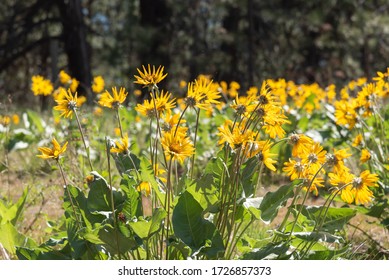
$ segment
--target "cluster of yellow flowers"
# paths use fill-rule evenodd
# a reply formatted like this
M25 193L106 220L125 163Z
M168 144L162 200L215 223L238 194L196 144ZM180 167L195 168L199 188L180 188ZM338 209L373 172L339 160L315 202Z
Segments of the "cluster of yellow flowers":
M240 85L236 82L227 83L223 81L219 83L214 82L207 76L201 75L190 83L180 83L187 88L185 97L177 99L168 91L159 90L158 85L167 75L162 67L149 66L139 69L134 82L148 89L150 96L141 103L137 104L135 109L139 114L157 122L156 138L160 141L166 166L169 161L176 161L182 165L186 159L195 156L196 146L196 135L199 122L200 110L205 110L210 117L217 110L222 111L229 107L235 112L235 118L218 127L218 145L222 147L226 145L235 153L239 153L243 161L254 157L271 171L277 171L275 156L271 151L272 147L282 141L287 141L292 147L291 157L283 165L282 169L292 180L303 179L304 188L318 195L318 187L324 187L326 170L328 173L329 183L346 203L367 204L373 199L373 192L368 188L377 186L378 176L366 170L357 175L353 174L343 161L352 155L346 149L334 150L331 155L321 145L303 134L293 133L287 138L284 125L290 123L286 114L291 109L290 104L311 114L322 106L325 101L335 106L336 123L351 129L359 122L361 117L369 117L380 104L379 99L389 96L388 73L378 73L374 83L367 84L364 78L353 81L340 90L340 100L336 98L336 88L333 84L323 90L318 84L306 85L297 85L291 81L269 79L264 81L260 89L253 86L243 95L239 95ZM104 79L100 76L96 76L91 89L98 94L98 105L116 110L118 115L120 140L115 142L115 147L110 148L112 153L128 153L129 145L129 136L122 131L118 109L126 100L128 94L124 87L101 93L105 86ZM54 109L60 111L62 117L69 118L84 102L74 89L79 85L77 81L61 70L60 77L61 84L70 86L67 90L60 88L55 100L57 104ZM53 90L48 81L39 76L34 76L32 88L34 94L50 94ZM62 148L53 138L53 149L40 148L42 158L58 158L66 149L67 142ZM196 112L197 120L194 130L194 139L189 133L189 127L184 117L188 109ZM365 162L370 159L370 152L364 148L361 152L361 161ZM150 154L155 173L159 175L158 161ZM359 134L352 144L356 147L362 142L362 135ZM157 153L157 144L151 148L151 153ZM222 96L227 101L233 99L228 103L221 101ZM145 184L138 189L146 190ZM145 192L150 194L150 188Z
M4 126L5 127L9 126L11 124L11 120L13 124L18 125L20 121L20 119L18 115L16 114L11 115L13 116L5 115L0 115L0 124Z

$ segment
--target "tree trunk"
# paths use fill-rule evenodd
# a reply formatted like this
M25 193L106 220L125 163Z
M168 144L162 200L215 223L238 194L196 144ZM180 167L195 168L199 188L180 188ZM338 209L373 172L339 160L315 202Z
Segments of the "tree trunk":
M67 55L70 74L80 82L78 89L79 94L88 95L88 103L91 104L92 100L91 89L90 91L91 81L90 51L86 36L87 34L80 0L69 0L67 1L57 0L57 3L62 21L63 33L62 33L65 51Z

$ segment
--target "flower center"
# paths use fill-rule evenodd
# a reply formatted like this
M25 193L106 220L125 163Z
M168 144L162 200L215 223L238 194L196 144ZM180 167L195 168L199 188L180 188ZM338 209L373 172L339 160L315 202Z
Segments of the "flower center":
M68 107L69 109L74 111L77 107L77 103L76 102L72 100L73 101L69 101L68 103Z
M314 153L310 153L308 157L309 162L314 163L316 163L318 160L318 158L316 154Z
M361 177L357 177L353 179L353 187L356 188L360 188L362 185L363 181Z

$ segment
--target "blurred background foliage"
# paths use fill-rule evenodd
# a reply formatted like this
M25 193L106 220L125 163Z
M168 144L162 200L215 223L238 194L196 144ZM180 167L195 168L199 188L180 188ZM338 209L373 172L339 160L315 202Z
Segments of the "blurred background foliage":
M0 5L0 103L10 95L15 103L25 105L35 102L30 90L31 76L39 73L57 83L59 71L63 69L82 82L79 91L88 94L92 76L103 75L108 85L126 86L130 92L133 88L133 76L142 64L164 65L169 77L163 86L177 95L185 93L179 87L180 80L190 81L201 73L211 75L215 81L236 81L240 83L242 93L251 85L259 85L265 78L283 78L300 83L318 82L322 87L332 83L339 84L362 76L373 77L376 71L384 71L388 65L389 51L389 2L385 0L329 0L325 1L281 0L266 1L254 0L126 0L1 0Z

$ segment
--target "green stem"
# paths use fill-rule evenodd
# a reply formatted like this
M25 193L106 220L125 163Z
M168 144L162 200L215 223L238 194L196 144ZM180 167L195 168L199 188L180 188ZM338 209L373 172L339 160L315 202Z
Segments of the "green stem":
M289 236L289 240L291 238L294 228L297 222L302 210L307 198L309 193L310 193L310 187L311 187L313 182L316 177L324 167L327 164L323 164L314 175L310 181L308 187L307 185L307 190L302 202L302 203L292 226Z
M318 233L321 229L323 225L330 206L333 201L335 198L344 188L353 183L347 183L338 189L326 199L319 213L317 220L317 222L314 227L312 231L312 233L316 231ZM308 245L305 251L301 256L302 259L305 255L306 255L316 242L317 241L313 240ZM324 208L325 210L323 217L322 215L321 217Z
M172 198L171 195L173 195L172 188L171 180L172 166L172 157L169 162L167 180L167 191L168 189L167 196L168 196L167 203L167 237L166 235L167 239L169 237L170 225L170 206ZM166 260L170 259L169 258L169 254L168 245L166 242Z
M174 134L174 136L176 135L178 128L185 113L188 108L188 106L186 106L182 112L179 119L177 124L176 127Z
M60 163L59 164L59 159L56 159L57 164L59 168L62 178L63 179L65 188L69 197L69 200L71 204L72 209L74 213L77 224L80 230L81 226L81 223L78 216L73 202L71 194L68 188L67 183L63 169Z
M199 120L200 113L200 109L197 109L196 112L196 122L195 129L194 142L193 144L196 152L196 146L197 136ZM193 179L194 170L194 166L195 158L196 153L193 153L191 160L191 171L190 178Z
M76 117L76 119L78 126L79 130L81 134L82 139L87 156L91 171L94 170L91 162L89 148L87 146L84 135L81 125L76 109L73 110L73 111Z
M236 247L238 242L246 231L252 224L254 221L253 217L250 221L239 234L238 236L234 235L232 245L230 247L229 254L226 255L226 258L229 259L231 258L232 254ZM240 224L236 231L236 233L239 229L241 224Z
M119 108L118 106L116 109L116 118L117 116L120 132L121 138L124 138L122 126L120 117Z
M112 216L114 224L115 232L116 243L117 247L117 251L119 259L121 259L120 248L119 242L118 231L117 218L115 212L114 199L113 195L112 182L111 170L110 159L110 146L108 137L106 137L106 152L108 164L108 170L109 182L111 206Z

